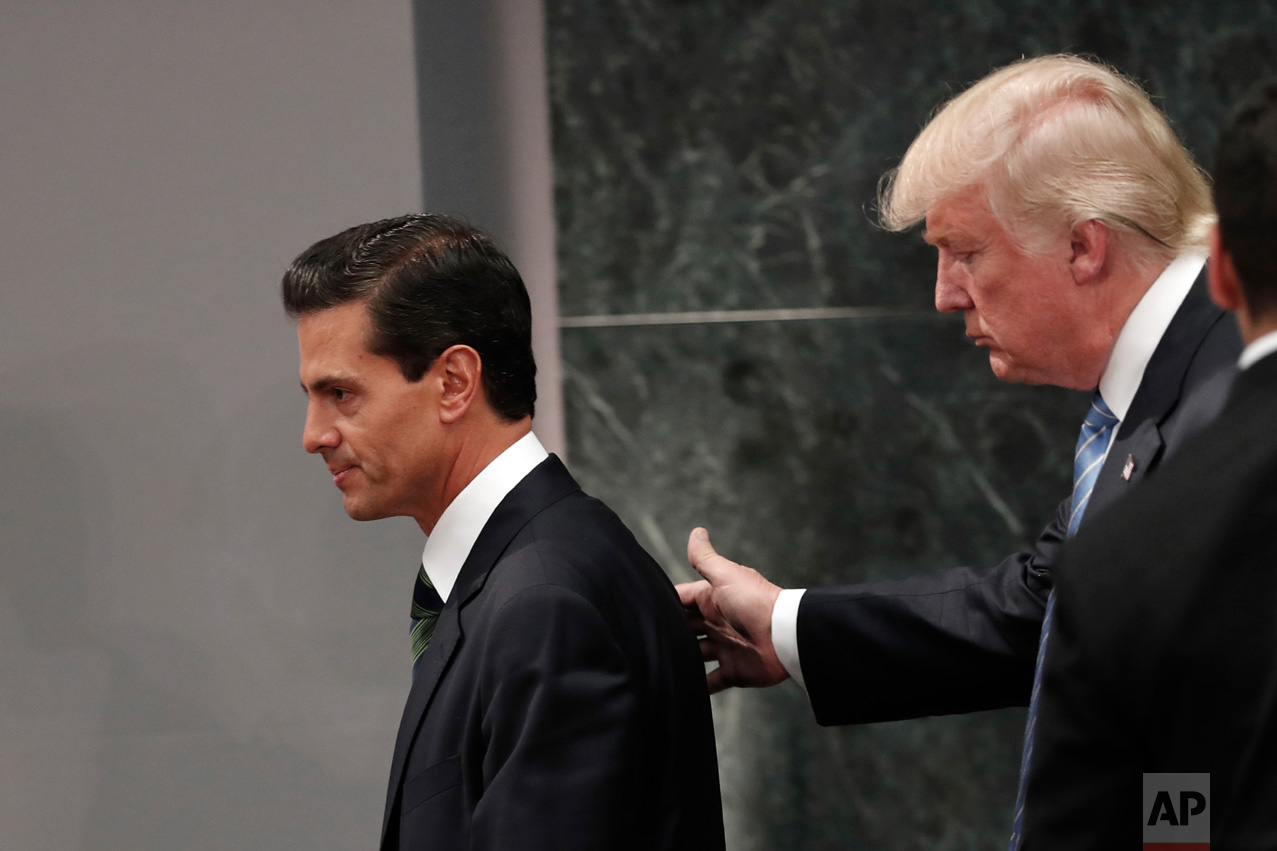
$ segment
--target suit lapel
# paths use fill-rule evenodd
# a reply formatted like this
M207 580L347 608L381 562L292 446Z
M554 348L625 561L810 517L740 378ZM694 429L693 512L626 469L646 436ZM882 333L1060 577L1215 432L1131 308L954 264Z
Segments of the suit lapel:
M423 655L408 696L395 744L383 823L382 848L386 847L386 838L399 797L407 758L420 732L424 718L441 679L464 639L460 613L481 590L492 568L517 533L540 511L580 488L557 457L551 454L507 494L487 522L467 557L447 602L442 610L429 647Z
M480 591L492 567L503 553L513 537L538 513L565 496L580 489L557 456L550 455L508 493L497 507L476 541L459 574L452 595L462 606Z
M1224 313L1209 300L1204 271L1195 282L1167 328L1146 368L1138 390L1114 440L1090 498L1089 514L1097 511L1124 493L1129 486L1140 481L1148 470L1158 462L1164 448L1161 426L1180 400L1184 377L1193 358L1206 335Z
M402 786L402 778L408 755L415 740L427 707L436 690L441 677L455 653L462 639L457 606L446 604L441 612L428 648L421 659L409 693L397 735L392 761L389 786L383 823L382 843L384 848L386 835Z

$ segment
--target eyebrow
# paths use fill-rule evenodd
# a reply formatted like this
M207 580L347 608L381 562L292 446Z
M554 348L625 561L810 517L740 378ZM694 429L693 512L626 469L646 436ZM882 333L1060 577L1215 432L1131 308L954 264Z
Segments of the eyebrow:
M983 239L975 235L961 231L950 231L942 230L938 233L923 230L922 237L926 243L935 247L943 247L959 252L981 249L986 244Z
M300 387L308 397L312 391L321 393L330 389L338 384L347 383L338 377L332 376L328 376L316 380L308 387L304 381L299 381Z

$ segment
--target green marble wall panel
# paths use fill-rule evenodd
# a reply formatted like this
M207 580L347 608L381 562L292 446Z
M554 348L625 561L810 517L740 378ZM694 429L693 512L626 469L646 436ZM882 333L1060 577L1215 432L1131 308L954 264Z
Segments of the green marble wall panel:
M587 490L611 503L677 582L692 577L684 556L687 532L705 524L719 550L789 587L849 582L994 561L1030 541L1069 489L1071 449L1086 399L1066 391L1001 384L963 336L962 321L932 311L933 254L916 235L887 234L873 225L874 188L942 98L1017 57L1064 50L1094 54L1137 78L1153 93L1199 158L1208 163L1219 118L1250 82L1277 69L1277 2L1080 2L1066 6L1041 0L955 0L947 3L803 0L547 0L546 11L554 147L564 382L570 464ZM769 691L732 691L714 698L730 847L737 849L957 849L998 847L1007 839L1023 729L1023 709L838 729L818 728L801 691L789 684ZM897 313L877 319L601 327L631 314L833 307L890 308Z
M728 308L865 304L928 306L929 255L909 240L886 239L870 225L874 188L883 170L894 164L939 101L995 67L1024 56L1067 49L1096 55L1139 79L1158 97L1194 150L1208 155L1223 108L1263 72L1277 70L1277 5L1261 0L1055 3L1044 0L955 0L951 2L815 0L547 0L547 11L562 314L567 315Z
M957 563L984 563L1033 538L1052 511L1069 487L1070 443L1087 403L1078 393L1001 384L988 372L983 351L968 346L959 319L921 314L903 319L690 325L565 330L563 340L570 454L584 485L646 531L660 528L666 540L649 542L672 569L686 570L685 539L692 525L704 524L734 557L782 572L787 582L803 584L855 581Z
M929 313L898 319L566 329L563 342L570 464L586 490L612 505L677 582L694 578L685 560L686 535L694 525L706 525L719 549L795 588L904 575L954 564L987 564L1031 540L1069 488L1070 446L1086 399L1059 390L1002 385L988 372L983 353L967 346L958 320ZM797 685L764 691L731 691L714 699L727 815L733 848L964 848L987 843L1004 833L1015 788L1023 710L830 730L818 727Z

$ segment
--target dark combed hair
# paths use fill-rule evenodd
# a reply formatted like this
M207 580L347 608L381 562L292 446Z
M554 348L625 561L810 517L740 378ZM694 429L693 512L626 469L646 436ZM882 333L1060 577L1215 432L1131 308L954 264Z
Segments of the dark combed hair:
M294 318L353 302L365 302L373 331L366 345L372 353L394 358L406 380L417 382L445 350L454 345L468 345L478 352L482 365L482 385L489 404L502 418L512 421L534 414L536 368L531 345L531 307L526 288L516 268L486 234L455 218L432 214L412 214L356 226L314 244L294 260L281 280L284 309Z
M1277 78L1271 78L1252 89L1234 110L1222 130L1217 149L1214 189L1221 238L1237 269L1249 310L1253 316L1267 316L1277 312Z

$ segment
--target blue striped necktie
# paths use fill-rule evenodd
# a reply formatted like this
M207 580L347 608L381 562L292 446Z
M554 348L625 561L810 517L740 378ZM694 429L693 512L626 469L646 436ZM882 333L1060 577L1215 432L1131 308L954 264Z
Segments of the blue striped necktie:
M413 669L415 675L418 662L430 643L439 615L444 603L422 565L415 581L411 611L410 637Z
M1091 407L1084 420L1075 451L1073 487L1067 533L1070 538L1076 533L1087 507L1110 443L1119 420L1108 407L1097 389L1093 397ZM1026 729L1012 835L1009 847L1011 851L1018 851L1022 838L1025 795L1034 736L1044 657L1052 619L1055 598L1053 589L1048 597L1039 645Z

